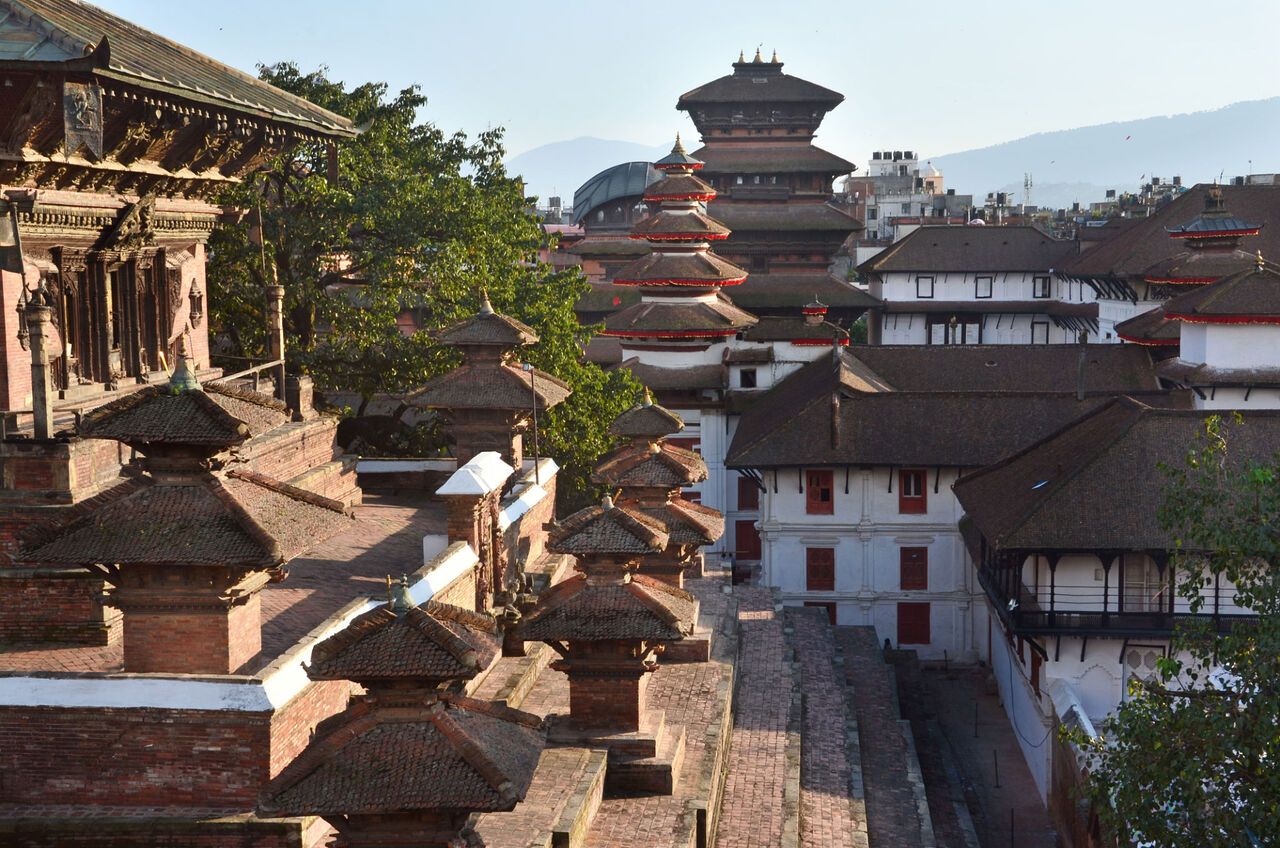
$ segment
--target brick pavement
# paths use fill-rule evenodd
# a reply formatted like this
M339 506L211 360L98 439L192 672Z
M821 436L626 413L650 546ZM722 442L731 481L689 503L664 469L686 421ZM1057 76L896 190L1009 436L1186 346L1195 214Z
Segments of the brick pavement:
M738 586L735 591L739 603L740 647L736 701L726 784L717 833L717 844L737 848L776 848L782 843L785 816L784 793L787 728L794 682L787 654L782 620L774 611L774 597L768 588Z
M925 844L927 834L931 834L931 824L922 821L908 766L915 758L903 734L891 669L885 664L874 630L868 627L838 627L835 632L838 649L843 659L845 682L849 686L857 723L866 801L868 833L870 848L914 848Z
M867 845L866 823L851 803L850 793L851 773L848 748L844 743L846 736L845 682L837 671L833 633L824 611L792 607L786 610L786 622L792 631L791 642L802 671L802 690L804 694L801 770L800 843L811 848L853 848Z

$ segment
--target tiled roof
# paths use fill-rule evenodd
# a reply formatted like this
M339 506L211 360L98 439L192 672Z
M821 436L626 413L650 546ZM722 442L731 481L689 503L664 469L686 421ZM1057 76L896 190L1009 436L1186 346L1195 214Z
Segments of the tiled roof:
M113 501L80 520L27 547L20 558L31 563L70 565L117 564L159 564L259 569L275 567L351 525L341 503L249 472L233 471L224 475L194 474L186 484L151 482L127 497Z
M839 326L826 321L811 325L800 316L761 316L757 325L746 331L743 336L744 340L761 342L768 341L819 340L848 339L848 332Z
M666 174L661 179L647 187L644 192L643 200L647 202L660 201L666 199L708 199L714 197L716 193L708 184L693 174L681 173Z
M859 345L848 348L847 359L858 361L885 382L902 391L1055 392L1067 393L1076 391L1080 368L1081 346L1077 344L1049 345ZM1150 354L1144 350L1123 345L1091 344L1084 346L1084 390L1088 393L1124 393L1147 392L1160 388Z
M710 365L681 368L668 368L644 364L634 357L620 363L618 367L625 368L642 384L654 390L688 390L708 388L724 388L727 384L728 369L721 365Z
M708 206L709 213L733 232L746 231L805 231L810 230L833 231L847 234L864 228L860 221L832 204L823 202L787 203L749 202L721 198L711 202Z
M719 222L697 211L683 212L676 212L666 209L662 209L635 224L632 229L632 238L642 237L660 239L664 237L690 239L701 236L712 239L726 238L730 230Z
M698 483L707 478L707 465L698 453L668 444L655 444L652 449L649 443L630 443L613 451L597 463L591 475L593 481L611 487L651 487L672 489Z
M1208 283L1255 266L1256 260L1255 255L1239 249L1221 251L1200 249L1185 251L1157 261L1143 271L1142 276L1146 281L1156 283L1185 284Z
M740 285L734 288L733 297L735 303L745 309L788 307L800 307L816 296L830 307L843 309L858 308L866 309L880 305L881 301L853 285L835 278L825 271L804 273L753 273Z
M641 555L661 551L667 545L667 534L657 522L629 507L613 504L606 499L605 505L587 507L560 521L549 533L547 547L551 552L579 555Z
M697 612L697 603L693 596L683 590L641 574L633 574L624 582L593 585L584 574L576 574L541 593L537 608L516 628L520 638L530 641L679 640L691 632Z
M842 102L844 98L842 94L800 78L782 73L782 63L735 63L735 72L702 85L681 95L676 108L688 111L705 104L762 102L789 103L813 103L823 105L830 109Z
M950 272L990 272L1047 271L1060 268L1077 253L1074 241L1058 240L1034 226L924 226L913 232L858 267L862 273L876 273L910 271Z
M648 437L657 438L676 433L684 429L684 422L678 415L646 398L645 402L631 407L620 415L609 425L608 432L612 435L630 437Z
M493 311L486 298L485 307L476 314L438 333L437 339L444 344L461 346L470 345L489 345L509 348L536 343L539 339L534 330L516 319Z
M430 601L398 615L388 603L354 619L346 629L315 645L308 674L313 680L351 680L356 681L421 680L428 682L470 679L491 663L501 650L501 638L491 617L450 605Z
M349 137L356 135L351 121L118 17L80 0L0 0L3 18L14 16L7 28L12 32L16 25L35 32L39 41L16 39L11 50L0 37L0 63L11 64L54 62L78 66L88 65L102 73L148 89L164 91L240 113L255 114L299 126L319 135Z
M644 506L638 507L644 512L661 523L666 529L669 535L669 545L710 545L720 539L724 530L724 516L719 511L679 497L669 499L665 505L656 507Z
M1234 386L1239 387L1271 387L1280 386L1280 367L1261 367L1225 368L1203 363L1187 361L1179 357L1162 361L1157 368L1159 374L1164 378L1181 386L1192 387Z
M700 148L695 154L705 162L705 171L709 173L732 174L747 174L819 173L842 174L852 172L857 166L841 157L810 144L753 142L748 144L738 144L718 142Z
M500 409L529 410L536 395L539 409L546 409L560 403L572 393L567 384L546 372L536 371L533 378L518 366L483 364L465 364L431 381L423 388L409 394L405 399L414 405L430 408L455 409Z
M228 447L275 428L289 420L284 404L266 395L222 384L210 383L202 389L172 393L167 385L147 386L91 411L81 420L80 433L87 437L116 440L132 444L177 444Z
M1121 338L1139 345L1154 346L1176 346L1180 340L1180 323L1167 318L1162 307L1156 307L1115 325L1115 332Z
M1262 263L1208 285L1197 288L1166 301L1163 307L1167 317L1188 321L1248 323L1253 321L1271 323L1280 322L1280 268L1269 263Z
M616 285L642 285L651 286L674 285L694 285L703 286L730 285L740 282L748 276L746 271L711 252L679 252L655 251L630 262L616 273L612 282Z
M1261 225L1257 222L1245 221L1232 214L1226 209L1224 197L1218 185L1206 192L1204 211L1198 216L1185 224L1169 227L1168 231L1172 237L1199 240L1209 239L1217 241L1223 238L1231 238L1246 235L1256 235Z
M1168 482L1158 466L1185 467L1186 457L1204 428L1204 411L1155 409L1124 397L1113 401L1084 418L1027 446L999 463L961 478L954 486L957 498L982 534L997 548L1033 550L1112 550L1168 549L1172 540L1159 523L1158 512L1165 499ZM1245 424L1232 428L1230 462L1269 461L1280 441L1280 413L1273 411L1245 412Z
M1186 250L1185 241L1171 238L1168 230L1188 223L1202 213L1207 193L1214 187L1199 183L1147 217L1138 219L1131 224L1117 229L1115 234L1062 265L1058 270L1080 277L1140 276L1155 263ZM1239 217L1265 225L1258 236L1245 237L1241 244L1242 249L1251 252L1261 249L1265 255L1280 256L1280 186L1267 185L1221 186L1225 206Z
M754 325L757 320L754 316L738 308L725 296L719 294L713 302L691 299L686 303L642 301L606 317L604 333L610 335L645 336L660 336L667 332L688 335L704 332L710 335L732 335L737 331Z
M260 793L258 811L266 816L369 814L448 810L482 812L511 810L525 796L544 743L540 718L488 702L450 696L413 707L383 707L362 703L352 708L323 736L315 740Z

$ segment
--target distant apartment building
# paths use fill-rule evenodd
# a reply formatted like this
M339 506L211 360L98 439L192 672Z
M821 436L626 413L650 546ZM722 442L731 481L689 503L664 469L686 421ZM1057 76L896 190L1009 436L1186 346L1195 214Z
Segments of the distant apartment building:
M960 222L967 220L968 211L972 206L972 195L959 195L945 188L943 174L928 161L922 165L916 151L874 151L865 176L847 180L844 187L847 201L863 212L865 226L863 242L894 242L930 219L956 219Z

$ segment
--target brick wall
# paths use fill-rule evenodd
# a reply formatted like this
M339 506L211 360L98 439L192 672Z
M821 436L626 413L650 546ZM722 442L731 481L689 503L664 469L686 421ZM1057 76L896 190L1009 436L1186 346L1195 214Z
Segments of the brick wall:
M473 610L475 609L475 569L469 569L446 587L434 595L433 600Z
M134 848L143 845L153 848L307 848L318 843L308 839L305 831L310 819L226 821L179 820L149 817L132 820L121 818L99 819L59 818L43 815L22 820L0 820L0 844L20 848Z
M254 438L239 449L239 457L246 461L251 470L286 482L312 469L340 458L341 452L335 442L337 419L331 416L321 416L309 421L289 423L270 432Z
M0 349L4 357L4 367L0 369L0 409L30 409L31 393L30 353L22 349L17 338L20 318L16 310L22 283L22 275L0 270L0 333L4 334L0 342Z
M270 776L274 777L305 748L319 722L346 709L352 691L359 691L359 687L347 681L320 681L309 684L305 689L277 711L271 718L270 733Z
M163 609L164 589L159 586L146 590L148 610L136 610L126 605L138 600L135 590L121 588L121 598L127 609L124 619L124 663L127 670L138 673L158 672L220 674L235 673L244 663L258 654L261 648L261 596L256 593L243 603L231 606L175 611Z
M135 807L173 806L251 809L268 771L271 717L264 713L94 708L17 707L0 709L0 798L11 804Z
M0 573L0 643L53 643L83 645L105 645L119 638L121 614L99 603L106 583L102 578L87 576L80 570L26 573L2 569Z
M131 459L131 449L117 442L95 439L77 439L67 442L39 442L28 440L13 440L0 443L0 500L29 505L71 504L92 496L119 482L121 467Z

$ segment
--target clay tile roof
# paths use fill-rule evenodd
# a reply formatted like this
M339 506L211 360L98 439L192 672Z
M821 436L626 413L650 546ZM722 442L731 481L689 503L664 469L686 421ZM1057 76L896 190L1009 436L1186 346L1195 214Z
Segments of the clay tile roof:
M259 794L259 812L266 816L370 814L427 811L491 812L511 810L526 795L545 740L538 717L498 705L450 695L437 702L413 707L356 706L343 715L347 718L316 739Z
M490 617L455 606L429 601L424 605L398 614L388 605L381 606L354 619L347 628L315 646L308 674L313 680L351 680L363 683L376 680L419 679L428 682L470 679L491 663L502 649L495 621Z
M553 552L580 555L623 555L655 553L664 549L667 543L667 533L656 521L626 506L614 505L606 499L605 505L587 507L560 521L549 534L547 548Z
M424 387L408 395L406 399L414 405L430 408L455 409L500 409L529 410L536 396L539 409L547 409L560 403L571 394L571 390L565 382L545 372L535 370L534 377L517 366L481 363L463 365L431 381Z
M1077 253L1074 241L1059 240L1034 226L973 227L969 226L923 226L858 267L864 273L878 273L903 271L962 272L1048 271L1060 268Z
M616 273L613 280L614 285L639 285L650 286L681 285L704 286L733 285L741 282L747 278L747 272L713 253L703 251L674 253L662 251L655 251L630 262Z
M1221 278L1253 267L1256 263L1256 255L1243 250L1234 249L1226 251L1188 250L1157 261L1143 271L1142 276L1148 282L1160 284L1201 284L1214 282Z
M1121 339L1145 346L1174 346L1180 343L1180 329L1179 322L1166 318L1163 307L1156 307L1115 325L1115 332Z
M583 574L576 574L541 593L537 607L517 628L518 635L527 641L666 640L679 640L691 632L697 613L697 601L689 593L641 574L632 574L626 582L592 585Z
M704 335L715 336L730 336L757 323L756 317L738 308L725 296L719 295L711 302L691 299L687 303L642 301L606 317L604 335L660 337L675 337Z
M112 439L131 444L174 444L230 447L283 424L289 420L285 405L263 394L220 384L209 384L202 389L172 393L167 385L147 386L91 411L81 420L80 433L91 438Z
M695 153L705 162L705 171L709 173L742 174L821 173L834 174L844 174L854 171L856 166L844 158L812 145L776 144L762 142L739 146L729 146L718 144L701 148Z
M0 7L6 10L10 31L25 38L0 39L0 61L64 62L70 65L89 65L135 85L177 95L242 114L258 115L297 126L320 136L352 137L356 134L351 121L112 14L80 0L5 0Z
M790 103L812 103L824 105L829 109L843 101L842 94L798 77L781 73L782 63L745 63L734 63L735 72L702 85L681 95L677 104L678 109L690 111L696 106L708 104L759 102Z
M1158 512L1165 499L1168 482L1158 466L1185 467L1186 457L1204 428L1204 411L1156 409L1123 397L1050 434L992 466L964 476L953 486L958 499L981 533L996 547L1029 550L1126 550L1167 548L1173 541L1159 523ZM1280 413L1273 411L1245 412L1244 425L1232 427L1230 462L1268 462L1280 441Z
M1255 323L1280 323L1280 268L1269 263L1263 263L1259 257L1255 266L1205 286L1192 290L1166 301L1163 308L1167 317L1194 322Z
M734 232L763 231L832 231L847 234L863 228L862 223L855 217L829 203L797 203L787 204L760 202L729 201L722 199L709 203L709 212L719 221Z
M824 321L817 324L811 324L798 316L761 316L758 324L745 332L743 338L749 341L801 341L821 340L829 343L834 339L847 340L849 333L843 328L830 322Z
M684 422L677 414L655 403L646 396L646 401L631 407L620 415L609 425L608 432L612 435L630 437L646 437L657 438L679 432L684 429Z
M673 199L689 199L708 200L714 197L716 193L712 187L695 175L680 173L666 174L659 180L645 188L642 200L652 202Z
M67 565L120 564L156 564L265 569L279 565L351 526L341 503L252 473L233 470L225 475L195 474L185 484L151 482L127 497L113 501L59 531L52 538L37 539L20 554L23 561Z
M707 479L708 470L704 459L695 452L668 444L658 444L656 452L647 444L642 442L629 444L615 450L598 462L591 476L594 482L611 487L631 488L636 487L657 487L671 489L695 484Z
M664 209L636 223L632 229L632 238L643 238L657 240L691 240L708 239L713 240L727 238L730 232L728 227L704 214L696 211L680 212Z
M847 282L837 280L825 271L813 273L778 273L752 274L740 285L735 288L733 293L734 303L747 310L762 308L800 307L816 295L829 307L846 309L861 308L865 309L881 305L881 301L868 293Z
M1205 194L1205 207L1202 213L1187 223L1166 228L1170 235L1174 238L1207 239L1245 235L1256 235L1263 224L1243 220L1229 213L1226 208L1221 187L1215 186Z
M724 516L718 510L680 498L673 498L661 506L644 506L638 507L646 514L662 523L669 535L669 545L710 545L720 539L724 530Z
M442 343L461 346L472 345L489 345L508 348L536 343L539 339L533 329L517 320L493 311L486 300L480 312L449 327L439 333L437 339Z
M636 379L644 385L655 390L691 390L707 388L724 388L727 384L727 369L721 365L711 365L676 368L668 368L644 364L634 357L620 363L619 367L628 369Z

